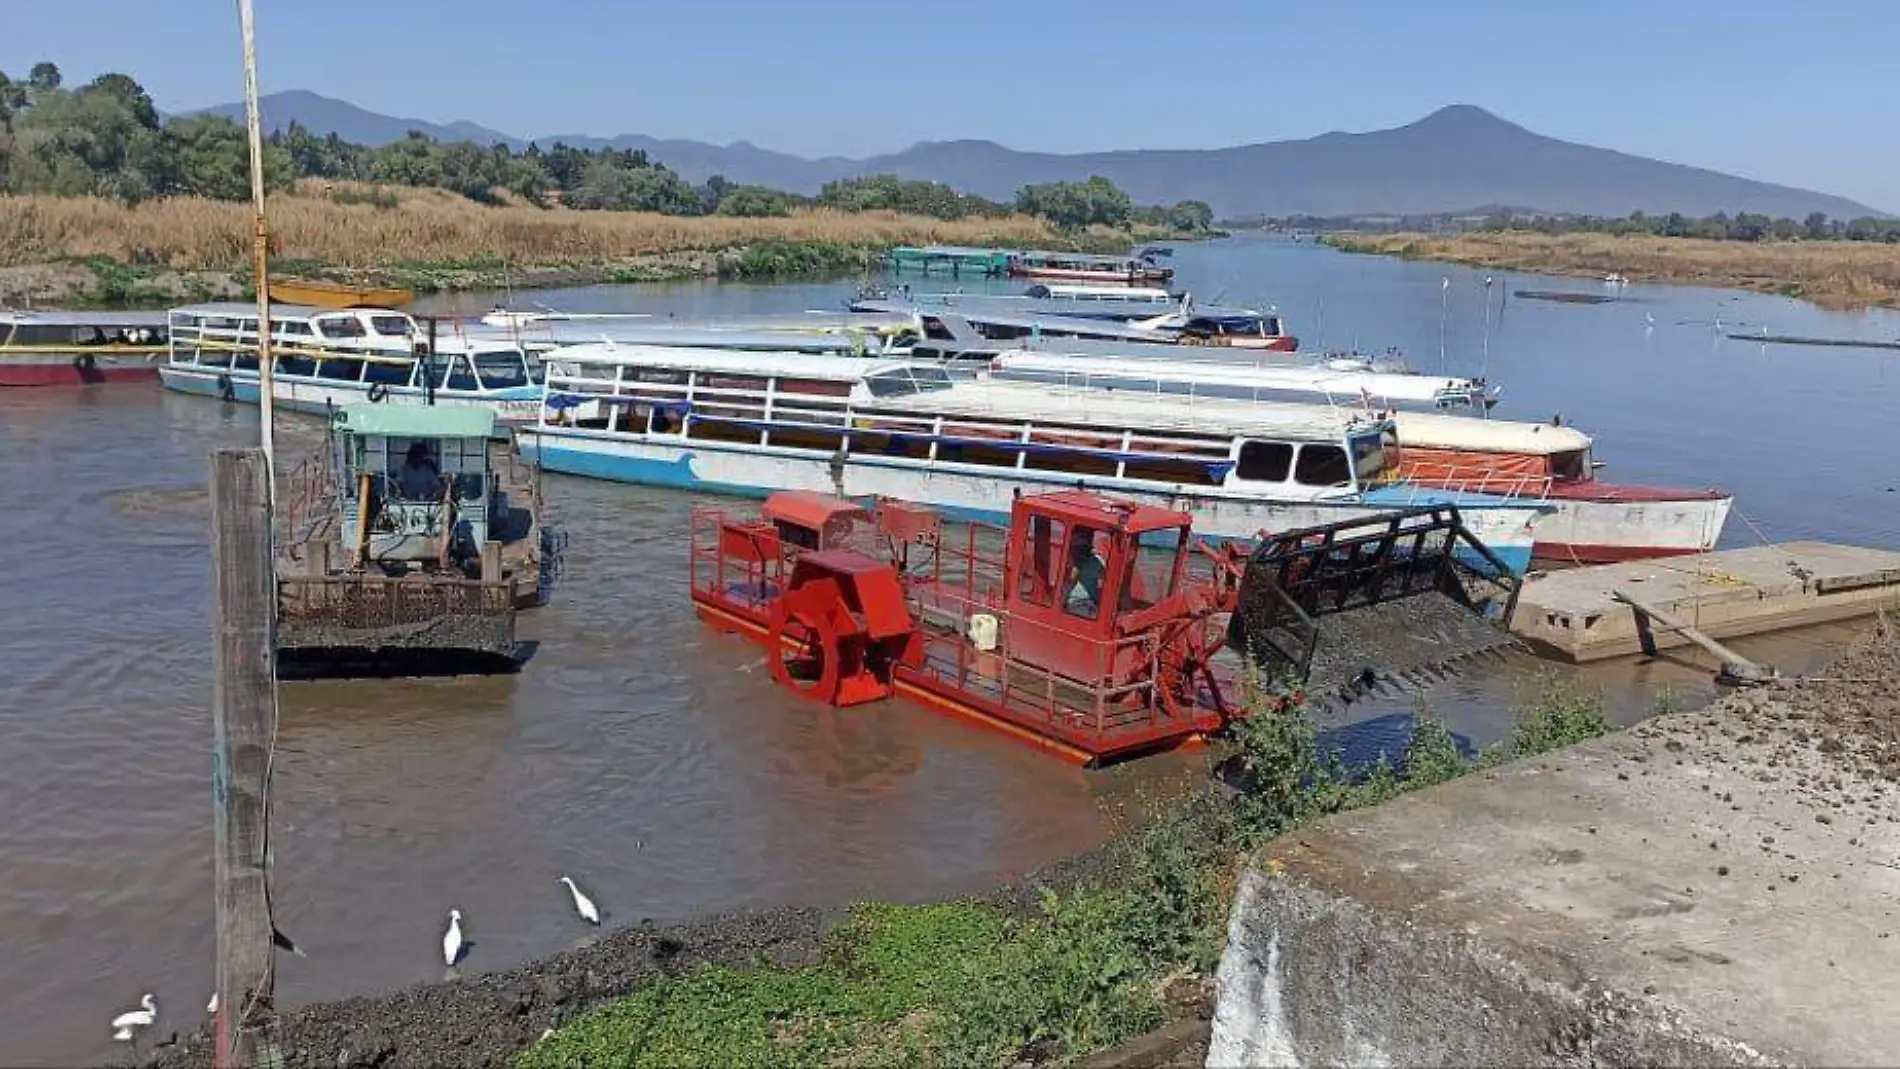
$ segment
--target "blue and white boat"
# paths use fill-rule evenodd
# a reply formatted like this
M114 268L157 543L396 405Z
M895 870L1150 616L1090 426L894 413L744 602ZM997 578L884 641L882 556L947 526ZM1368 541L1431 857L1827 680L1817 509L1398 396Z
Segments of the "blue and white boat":
M453 407L474 406L492 410L503 428L537 420L542 406L540 371L518 346L504 340L445 334L433 339L407 314L384 309L330 309L302 306L272 305L273 403L286 409L321 414L351 403L428 404ZM169 314L169 353L158 375L168 389L246 403L259 401L256 306L222 302L176 309Z
M1469 529L1515 570L1528 566L1537 518L1550 509L1544 502L1422 488L1384 480L1391 423L1383 414L1313 405L1283 405L1058 389L1032 384L954 379L940 366L835 356L598 345L565 348L549 366L546 406L539 423L516 430L522 454L548 470L627 482L751 496L805 488L841 496L882 495L929 504L960 518L1003 521L1016 494L1080 487L1194 513L1196 531L1218 538L1251 539L1262 531L1298 530L1413 505L1458 504Z

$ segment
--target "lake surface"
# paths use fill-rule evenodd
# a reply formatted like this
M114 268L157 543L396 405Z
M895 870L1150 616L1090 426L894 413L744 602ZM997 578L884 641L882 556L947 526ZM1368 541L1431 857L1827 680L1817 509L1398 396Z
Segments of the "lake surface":
M838 712L789 701L773 687L755 650L695 624L685 595L683 545L690 495L550 476L546 495L572 539L564 585L522 628L539 652L514 678L285 684L272 806L277 921L310 955L279 962L279 1000L289 1004L440 979L439 937L450 907L464 910L477 972L567 948L583 936L555 877L574 875L619 925L749 906L952 895L1097 844L1129 810L1197 778L1201 755L1167 756L1088 774L991 735L901 704ZM209 564L202 489L208 448L254 440L256 412L137 385L69 391L0 391L0 572L12 611L0 615L0 946L0 1064L72 1063L114 1056L105 1022L150 990L159 996L161 1034L197 1027L212 981ZM1486 327L1483 273L1345 255L1291 243L1239 240L1178 248L1181 282L1206 298L1279 307L1310 342L1375 351L1398 345L1418 367L1438 367L1441 310L1447 366L1503 382L1508 416L1564 418L1594 434L1616 478L1729 487L1739 498L1727 542L1813 537L1900 547L1900 470L1883 438L1900 393L1900 357L1890 353L1772 348L1720 339L1712 322L1762 324L1779 333L1900 337L1894 315L1838 316L1774 297L1630 286L1627 303L1581 307L1496 298L1506 288L1597 284L1496 280ZM1688 702L1708 693L1707 672L1673 660L1566 671L1517 656L1484 663L1424 695L1458 729L1485 743L1505 731L1510 705L1553 675L1605 693L1620 720L1639 718L1665 686ZM838 307L852 285L603 287L517 296L568 310L672 311L681 317ZM1796 671L1821 661L1852 628L1742 642L1745 651ZM286 416L278 441L285 457L317 441L314 423ZM1409 709L1415 696L1390 694L1354 708L1354 717ZM495 297L471 294L459 309L477 313Z

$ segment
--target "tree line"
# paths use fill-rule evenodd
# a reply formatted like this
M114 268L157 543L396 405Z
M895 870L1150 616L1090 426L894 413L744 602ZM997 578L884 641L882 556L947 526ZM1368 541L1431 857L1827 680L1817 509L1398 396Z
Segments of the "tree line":
M1207 231L1213 215L1204 203L1188 200L1172 206L1139 206L1105 178L1024 186L1010 205L963 193L940 183L877 174L828 182L814 198L716 176L696 187L642 151L533 144L517 151L504 143L443 142L414 131L396 142L373 147L314 133L295 121L269 135L265 149L266 190L282 192L304 177L447 190L483 203L496 203L506 195L537 206L652 212L674 215L784 216L806 205L854 212L886 210L950 220L1027 213L1065 229L1145 223L1189 231ZM186 195L233 201L250 196L248 143L244 128L224 116L196 115L162 120L145 88L126 74L108 73L76 88L67 87L56 64L41 61L19 82L0 70L0 194L96 195L131 203L154 197ZM393 205L395 199L357 193L349 196Z

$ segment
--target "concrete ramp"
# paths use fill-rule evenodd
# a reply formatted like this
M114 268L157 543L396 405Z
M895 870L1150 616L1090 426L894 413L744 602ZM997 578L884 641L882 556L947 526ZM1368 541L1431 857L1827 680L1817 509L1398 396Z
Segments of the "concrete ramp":
M1861 757L1883 728L1826 727L1829 701L1803 706L1791 684L1776 684L1708 712L1660 718L1629 732L1477 775L1325 821L1274 843L1245 872L1231 918L1208 1065L1600 1064L1898 1064L1900 1056L1900 811L1893 783Z

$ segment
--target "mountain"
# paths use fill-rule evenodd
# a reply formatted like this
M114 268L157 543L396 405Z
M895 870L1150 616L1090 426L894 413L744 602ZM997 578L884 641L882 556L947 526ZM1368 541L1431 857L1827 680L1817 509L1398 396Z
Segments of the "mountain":
M1310 215L1423 214L1467 211L1480 204L1513 204L1544 211L1619 216L1635 210L1703 216L1719 211L1799 218L1817 210L1838 219L1882 214L1848 199L1545 137L1474 106L1454 104L1403 127L1360 133L1333 132L1307 139L1210 149L1130 150L1067 155L1018 151L984 140L924 142L894 154L861 159L799 157L740 142L724 145L627 135L606 139L581 134L535 138L544 148L558 139L576 147L638 149L697 183L712 175L809 194L836 177L883 173L942 182L962 191L1007 201L1023 184L1106 176L1142 204L1202 199L1221 217ZM443 125L384 116L307 91L267 95L260 103L271 129L295 120L321 135L334 131L349 140L378 145L399 139L413 128L435 137L524 145L528 142L466 121ZM205 110L242 118L241 104Z
M369 111L350 103L303 90L294 90L262 96L259 101L265 132L278 130L294 120L321 137L334 132L346 141L379 146L402 139L414 129L441 141L469 140L484 144L503 142L516 146L526 144L510 136L469 121L457 121L444 125L421 120L392 117ZM245 121L245 106L240 102L200 109L190 114L220 115L241 123Z

